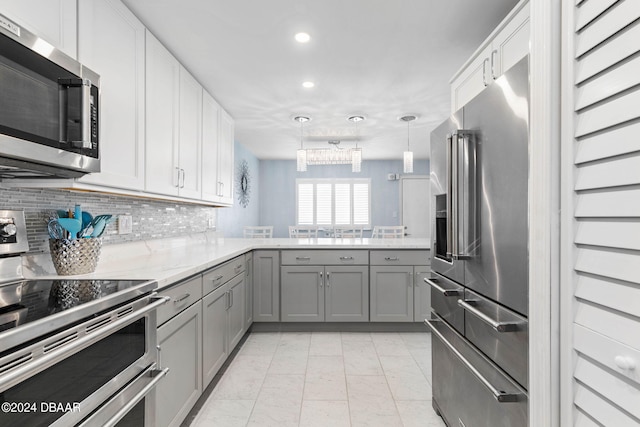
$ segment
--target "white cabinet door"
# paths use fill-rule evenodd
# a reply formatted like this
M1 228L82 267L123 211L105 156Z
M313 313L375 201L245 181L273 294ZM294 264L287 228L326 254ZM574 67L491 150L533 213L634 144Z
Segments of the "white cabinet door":
M501 32L497 34L492 43L491 64L491 78L496 79L529 53L529 38L530 34L529 15L529 5L527 4L521 9L505 27Z
M413 266L370 266L370 297L371 301L370 314L370 320L373 322L379 321L386 322L414 322L414 301Z
M253 322L276 322L280 320L280 252L277 250L260 250L253 253L253 278L254 283L253 294L254 298L253 305Z
M282 322L319 322L324 321L325 304L324 291L324 266L283 266L281 269L281 304Z
M485 46L463 69L459 71L451 83L451 110L453 114L479 93L488 85L529 53L529 39L530 35L529 14L529 2L521 2L514 9L500 24L489 38L480 46Z
M77 21L76 0L1 0L0 5L0 12L12 20L17 24L24 27L31 32L37 35L65 53L72 58L77 58ZM83 3L83 0L78 3Z
M100 144L101 172L84 176L78 181L132 190L144 190L145 98L145 29L141 22L118 0L84 0L78 3L79 19L79 60L100 75L101 98L100 103Z
M369 322L369 274L368 267L363 265L355 266L344 266L325 266L325 319L328 323L332 321L339 322Z
M490 62L489 58L491 50L491 46L487 46L465 69L451 84L451 91L452 113L461 108L469 101L483 90L488 84L490 77L487 73L490 73Z
M218 183L218 149L219 127L221 108L210 94L203 90L202 101L202 199L209 201L217 201L219 188Z
M176 196L178 195L178 180L179 176L178 155L179 83L180 65L173 55L147 30L146 35L146 127L145 166L145 187L147 191Z
M202 98L202 87L181 65L180 70L179 101L179 154L178 158L179 172L179 196L197 199L201 199L201 136Z
M221 110L220 121L220 131L218 155L218 174L219 196L218 200L221 204L225 204L229 205L233 204L233 183L234 161L234 123L232 118L223 110Z

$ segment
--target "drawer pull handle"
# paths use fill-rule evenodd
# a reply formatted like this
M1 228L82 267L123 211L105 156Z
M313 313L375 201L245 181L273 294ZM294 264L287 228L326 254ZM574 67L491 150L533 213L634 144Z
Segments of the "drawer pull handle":
M178 303L183 301L189 298L191 294L187 293L183 295L175 299L174 298L174 303Z
M343 261L352 260L354 259L353 256L342 256L338 258Z
M215 282L223 278L225 276L221 275L220 275L216 276L216 277L212 279L212 282Z
M399 258L397 257L385 257L384 259L387 261L399 261Z
M429 327L434 335L447 347L454 353L457 357L471 372L493 395L496 400L501 403L506 402L518 402L520 395L517 393L509 393L498 389L475 368L472 363L467 360L441 333L432 323L441 322L440 318L437 315L437 320L425 320L425 325Z
M234 270L236 273L240 271L241 270L243 266L240 264L241 265L237 265Z
M625 370L635 370L636 366L636 362L635 361L632 357L622 356L616 356L614 360L616 364L620 369Z
M440 286L432 280L427 278L423 278L424 282L431 286L434 289L438 291L444 295L445 296L457 296L461 294L461 291L456 289L445 289Z
M301 261L307 261L311 259L309 256L296 256L296 260Z
M498 332L514 332L519 330L519 324L515 322L500 322L493 319L472 306L469 302L474 302L469 300L465 301L460 299L456 303L466 311L472 314L490 326Z

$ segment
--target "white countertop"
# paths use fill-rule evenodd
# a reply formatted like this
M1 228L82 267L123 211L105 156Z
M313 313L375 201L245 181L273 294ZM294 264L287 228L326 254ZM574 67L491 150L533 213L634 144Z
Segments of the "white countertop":
M309 238L294 239L288 238L260 239L222 238L213 233L200 233L178 238L152 240L103 246L97 269L94 273L78 276L57 276L49 254L23 255L23 275L27 278L110 279L155 279L161 288L208 269L249 251L259 249L410 249L429 250L431 239L423 238L389 239Z

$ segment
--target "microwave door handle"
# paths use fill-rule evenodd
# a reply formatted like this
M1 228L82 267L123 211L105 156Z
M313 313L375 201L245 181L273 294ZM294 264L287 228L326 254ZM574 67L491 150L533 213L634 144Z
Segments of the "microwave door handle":
M447 135L446 148L446 173L447 181L446 216L446 254L447 258L452 257L453 253L452 249L453 247L453 215L452 213L453 201L453 135Z
M82 135L80 144L81 148L88 149L92 148L91 128L92 124L91 121L92 113L91 90L92 82L87 79L83 79L82 82L81 92L82 96L81 105L82 112L81 135Z

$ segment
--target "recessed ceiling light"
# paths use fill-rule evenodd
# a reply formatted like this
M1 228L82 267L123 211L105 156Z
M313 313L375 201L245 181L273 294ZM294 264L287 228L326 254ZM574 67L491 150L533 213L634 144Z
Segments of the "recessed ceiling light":
M301 43L305 43L309 42L311 37L310 36L309 34L304 32L296 33L294 37L297 42Z
M313 88L315 85L315 83L310 81L306 81L302 83L302 86L305 88Z

